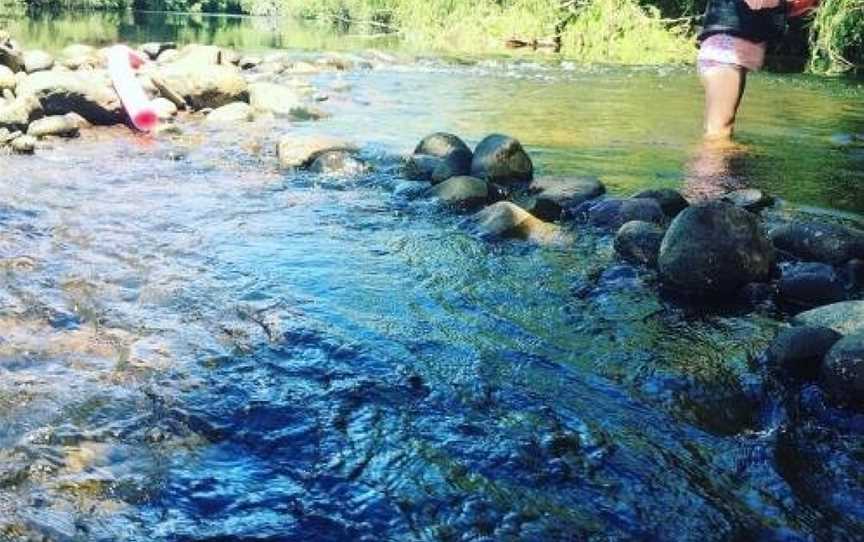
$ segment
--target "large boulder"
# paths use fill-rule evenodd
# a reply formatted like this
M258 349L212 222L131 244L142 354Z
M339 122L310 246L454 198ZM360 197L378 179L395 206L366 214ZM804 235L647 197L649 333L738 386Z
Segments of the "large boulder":
M825 355L843 336L828 328L813 326L799 326L784 329L777 336L769 347L766 353L767 360L771 367L781 373L797 379L808 380L815 380L819 375Z
M828 327L842 334L847 335L864 332L864 301L856 300L836 303L813 309L799 314L794 318L794 322L804 325Z
M665 282L677 289L698 294L718 294L731 293L748 283L765 281L770 277L775 259L775 254L771 243L763 233L755 215L724 202L710 202L690 207L679 214L670 226L662 242L658 261L660 273Z
M864 257L864 233L838 225L828 224L816 224L790 223L775 228L769 233L776 248L802 260L823 262L833 264L842 264L854 258Z
M29 74L37 72L50 70L54 65L55 61L52 55L44 51L38 50L30 50L25 52L23 56L25 72Z
M249 97L248 86L239 69L234 66L202 63L198 64L184 61L171 63L161 68L153 74L153 81L165 97L173 101L181 108L175 97L182 97L184 103L191 105L193 109L216 108L238 101L248 102ZM168 89L167 93L163 88Z
M529 206L537 216L545 220L560 220L567 211L574 209L585 202L598 197L605 193L605 186L595 177L565 176L543 176L534 179L528 187L528 192L530 196Z
M618 230L614 242L614 247L617 253L625 260L640 264L652 266L656 264L658 255L665 231L658 225L642 221L631 221L626 223Z
M35 150L37 142L35 137L27 135L22 135L11 142L12 151L18 154L33 154Z
M531 181L533 177L533 163L519 141L506 135L494 134L487 137L480 142L474 151L471 168L471 176L499 184L504 185Z
M280 167L286 169L308 167L322 154L328 151L345 151L354 152L358 150L357 146L345 140L333 137L323 136L309 136L286 134L280 140L277 147L277 151Z
M497 237L507 237L542 241L551 239L559 233L558 228L537 218L518 206L510 202L501 201L487 207L476 214L474 219L480 234L484 236Z
M458 176L433 186L429 190L429 194L437 198L444 203L455 207L467 209L474 208L485 204L490 199L490 190L487 182L481 179L468 176Z
M26 77L17 87L18 96L36 98L41 104L46 115L64 115L71 112L78 113L90 122L99 125L110 125L122 122L123 114L121 103L115 91L100 77L72 72L49 71L51 72L39 72Z
M864 333L857 333L843 338L834 345L825 357L822 373L826 388L830 395L841 402L859 405L864 404Z
M677 191L673 189L663 188L658 189L649 189L638 193L632 198L639 199L654 199L660 206L665 215L671 219L675 218L678 214L689 206L687 200Z
M28 127L27 134L34 137L39 138L51 136L66 137L77 137L79 134L79 128L76 122L70 116L56 115L33 121Z
M298 109L303 105L301 97L296 90L283 85L271 83L254 83L249 85L249 100L250 104L254 109L267 112L271 112L276 115L287 116L292 116L293 112Z
M813 307L838 302L846 299L846 292L843 284L839 277L832 267L826 264L811 262L806 262L790 266L784 269L778 287L780 298L789 303L802 307Z
M469 147L458 136L442 132L437 132L424 137L414 150L414 155L425 155L439 158L443 161L431 172L430 178L434 183L442 182L450 177L470 175L473 154Z
M431 181L434 173L439 167L445 164L445 160L439 157L421 154L415 154L407 158L404 165L403 173L405 177L410 180L423 181Z

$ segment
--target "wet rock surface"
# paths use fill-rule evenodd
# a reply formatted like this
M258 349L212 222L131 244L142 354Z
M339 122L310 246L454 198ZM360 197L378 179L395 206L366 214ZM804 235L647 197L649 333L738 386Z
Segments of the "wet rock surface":
M53 71L34 73L22 81L17 88L17 95L24 99L32 98L39 102L46 115L64 115L72 112L80 114L90 122L99 125L110 125L122 122L122 108L118 96L108 85L107 79L103 79L99 74L80 74L73 72L60 72Z
M845 285L832 267L825 264L813 263L800 263L795 265L788 266L784 269L778 285L781 298L785 301L794 305L807 308L831 304L845 300L847 296Z
M487 203L490 197L489 185L486 181L474 177L466 176L454 177L436 185L429 189L429 194L447 205L451 205L459 208L468 209L479 207Z
M828 327L844 335L854 334L864 330L864 301L856 300L836 303L813 309L797 315L794 320L805 325Z
M842 337L839 333L828 328L809 326L799 326L782 330L771 344L767 352L768 362L779 371L794 378L805 380L816 380L820 375L824 357L828 352Z
M858 332L844 337L833 346L825 358L823 373L827 390L833 397L839 401L859 406L864 405L864 333Z
M505 185L515 183L529 182L533 177L533 163L519 141L506 135L494 134L488 136L479 143L474 151L471 167L471 175L491 182Z
M624 259L635 263L652 266L656 265L660 248L665 232L661 227L655 224L641 221L631 221L626 223L618 230L614 242L614 247L617 253Z
M658 261L661 274L670 285L692 293L717 294L733 292L747 283L767 280L771 274L775 256L773 247L763 232L755 216L732 205L720 202L712 202L690 207L681 213L671 224L662 242Z
M659 204L663 212L670 220L676 217L682 211L690 205L685 198L677 190L671 189L649 189L638 193L632 197L634 198L653 199Z
M776 248L804 260L822 262L833 264L842 264L852 259L864 255L864 234L847 227L830 224L794 223L776 227L770 231L771 238Z

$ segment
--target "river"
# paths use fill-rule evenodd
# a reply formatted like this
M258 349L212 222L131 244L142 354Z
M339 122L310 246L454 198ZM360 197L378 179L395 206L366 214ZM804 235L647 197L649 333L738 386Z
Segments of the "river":
M375 64L375 69L324 73L305 77L325 94L330 118L311 124L260 120L238 131L190 123L179 136L142 137L121 128L101 129L39 151L34 157L0 156L0 509L0 540L414 540L854 540L864 536L861 421L830 409L823 417L787 411L776 383L765 376L756 359L789 314L756 304L696 308L659 295L652 273L615 264L609 235L573 225L574 241L565 247L480 239L464 227L463 218L405 190L397 160L430 131L452 131L474 144L491 131L519 137L542 173L596 175L618 196L649 187L691 188L704 157L699 147L701 94L692 69L685 67L588 67L531 54L496 58L445 58L388 43L371 53L367 41L246 18L131 14L5 19L5 26L27 46L56 50L72 42L199 41L254 51L288 48L300 56L324 48L350 52ZM764 189L785 201L775 212L859 223L864 204L861 91L858 82L762 73L752 78L740 120L740 144L720 167L724 182ZM274 145L284 132L344 134L359 142L376 172L346 181L277 170ZM819 401L815 390L805 391L803 413Z

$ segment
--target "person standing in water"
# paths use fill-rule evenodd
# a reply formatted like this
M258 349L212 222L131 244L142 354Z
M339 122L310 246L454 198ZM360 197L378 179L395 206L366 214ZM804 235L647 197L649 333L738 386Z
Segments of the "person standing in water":
M748 72L759 70L764 62L768 42L781 38L785 32L787 17L799 17L812 11L819 0L709 0L704 18L703 27L698 37L700 47L696 66L705 91L705 139L727 139L732 136L736 116L745 89Z

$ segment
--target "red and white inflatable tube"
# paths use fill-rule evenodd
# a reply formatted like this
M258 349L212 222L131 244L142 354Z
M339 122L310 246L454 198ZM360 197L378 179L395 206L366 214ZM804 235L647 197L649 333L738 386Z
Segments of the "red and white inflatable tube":
M133 125L139 130L146 132L154 130L158 123L158 116L149 99L135 76L133 69L137 69L144 63L144 59L125 45L117 45L110 48L108 55L108 70L115 89Z

